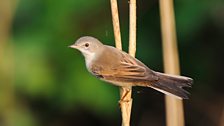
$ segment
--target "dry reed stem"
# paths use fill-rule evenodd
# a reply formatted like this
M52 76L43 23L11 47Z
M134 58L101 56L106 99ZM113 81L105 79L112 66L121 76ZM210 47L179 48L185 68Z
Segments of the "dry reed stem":
M112 19L113 25L114 34L116 47L117 48L121 50L122 50L122 45L121 38L120 29L119 16L118 11L117 0L110 0L111 4Z
M14 88L14 84L13 86L14 80L14 76L13 78L14 73L13 68L14 70L13 57L13 48L11 43L9 43L11 26L15 8L16 1L14 0L4 0L0 2L0 17L1 15L0 24L0 83L0 96L2 96L0 106L1 106L0 111L0 116L2 117L3 125L12 126L13 126L13 122L12 119L15 105Z
M126 97L120 102L120 104L122 115L122 126L130 126L130 118L131 114L132 100L131 96L132 92L132 87L121 87L120 90L120 95L121 99L126 93ZM130 0L130 20L129 39L129 54L133 56L133 57L135 56L136 48L136 0ZM115 0L111 0L111 7L113 24L115 40L117 48L122 50L121 37L120 33L119 18L118 12L117 1Z
M136 0L130 0L129 5L130 10L129 13L130 20L129 25L129 54L134 57L135 57L136 49Z
M136 49L136 0L130 0L129 3L129 15L130 19L129 24L129 54L134 57L135 57ZM130 126L131 111L132 105L132 97L131 99L132 91L132 87L128 87L124 88L123 86L123 90L128 90L127 94L124 100L124 101L128 101L126 102L121 102L121 107L125 107L123 108L122 109L125 115L122 117L125 117L125 119L122 124L122 126Z
M175 25L174 11L173 4L173 0L160 0L160 12L162 33L163 49L163 53L164 65L165 73L174 74L178 75L179 74L180 74L179 64L178 53L177 43ZM167 126L184 126L184 115L183 104L182 100L177 99L173 97L165 95L166 111L166 120Z

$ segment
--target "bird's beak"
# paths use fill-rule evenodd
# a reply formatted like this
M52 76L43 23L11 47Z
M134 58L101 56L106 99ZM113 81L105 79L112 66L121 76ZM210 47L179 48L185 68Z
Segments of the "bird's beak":
M70 45L69 47L71 48L78 49L78 46L74 45Z

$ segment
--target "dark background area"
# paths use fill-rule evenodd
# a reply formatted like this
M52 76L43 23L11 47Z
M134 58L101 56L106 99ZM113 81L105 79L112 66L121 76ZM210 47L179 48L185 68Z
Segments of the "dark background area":
M13 66L10 74L0 70L1 79L0 82L1 87L0 94L1 103L0 106L0 124L4 126L4 122L8 122L15 126L116 126L121 124L121 116L118 102L119 98L119 91L118 87L105 83L90 75L85 67L84 59L80 52L67 47L74 43L79 37L87 35L94 36L106 44L114 46L114 40L110 6L110 1L102 0L65 0L61 1L45 0L19 0L15 4L10 25L10 34L7 38L7 45L11 45L12 57L5 56L1 61L8 61ZM224 59L224 0L203 1L187 0L175 0L175 10L178 44L181 70L181 74L194 78L194 86L190 89L186 89L191 93L190 100L184 100L185 116L186 126L224 126L224 79L223 69ZM163 72L163 65L160 22L159 5L158 0L137 0L137 52L136 57L152 69ZM165 126L165 116L164 95L149 88L134 87L133 92L133 105L131 122L132 126ZM122 39L124 51L128 51L128 34L129 18L128 1L124 0L119 0L119 7ZM3 81L8 76L14 81ZM6 105L10 101L10 108ZM7 6L2 5L2 9ZM2 68L5 66L0 64Z

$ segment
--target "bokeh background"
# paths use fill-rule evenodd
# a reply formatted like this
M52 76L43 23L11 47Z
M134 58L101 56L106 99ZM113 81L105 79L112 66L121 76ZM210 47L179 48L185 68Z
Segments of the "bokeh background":
M121 117L118 103L119 97L119 91L117 87L102 82L89 74L85 68L84 59L80 52L67 47L76 41L80 36L89 35L96 37L106 44L114 46L114 41L110 7L110 0L63 0L59 1L47 0L0 0L0 126L116 126L121 124ZM224 75L223 71L224 57L224 0L206 0L202 1L188 0L175 0L175 8L176 22L178 41L181 70L182 75L189 76L194 79L194 83L193 88L187 90L191 92L190 100L184 100L185 116L186 126L224 126ZM137 58L156 71L163 71L160 21L158 0L137 0L138 9L137 24ZM165 126L165 118L164 95L149 88L134 87L133 92L133 105L131 122L133 126ZM119 6L121 27L123 46L124 50L128 50L128 0L119 0Z

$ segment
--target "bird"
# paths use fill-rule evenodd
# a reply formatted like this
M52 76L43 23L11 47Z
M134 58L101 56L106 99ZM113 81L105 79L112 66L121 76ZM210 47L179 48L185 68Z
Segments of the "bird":
M169 95L179 99L188 99L189 92L182 88L187 87L191 87L193 83L193 79L188 77L168 74L157 72L151 69L139 60L133 57L127 53L112 46L106 45L102 43L96 38L89 36L84 36L77 39L75 43L69 46L70 47L78 50L82 53L84 57L87 70L93 75L101 80L105 81L114 85L122 87L131 87L135 86L148 87L152 88L167 95Z

